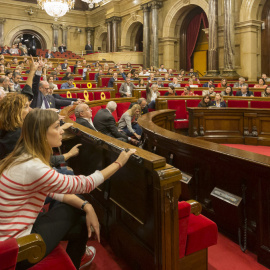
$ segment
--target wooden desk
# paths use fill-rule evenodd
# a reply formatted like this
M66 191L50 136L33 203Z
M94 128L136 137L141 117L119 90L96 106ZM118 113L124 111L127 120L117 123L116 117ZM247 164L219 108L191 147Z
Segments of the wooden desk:
M270 157L235 149L214 143L185 136L180 135L164 128L171 128L175 112L174 110L162 110L149 113L142 116L138 121L143 130L144 136L144 143L143 148L166 158L167 162L171 164L185 173L191 176L191 180L187 183L181 182L181 200L187 200L192 198L200 202L203 207L203 214L207 216L218 224L219 229L238 242L238 228L241 228L243 240L243 231L245 230L243 212L246 211L247 223L247 247L258 255L258 261L270 268L270 166ZM241 202L239 207L235 207L228 203L216 199L211 193L215 187L243 198L244 193L246 198L246 203Z
M103 184L89 194L86 195L93 205L102 228L101 233L106 236L116 254L126 259L132 268L137 269L162 270L169 270L184 269L179 267L179 238L178 205L177 199L180 195L180 187L181 171L166 163L165 158L139 148L137 148L137 154L141 161L131 158L124 167ZM82 143L79 156L71 159L71 166L76 174L89 174L98 169L104 168L115 161L121 149L131 147L131 145L89 129L71 121L68 116L74 113L75 106L61 110L61 115L66 115L65 122L73 122L72 130L76 137L72 140L63 142L63 147L66 151L77 143ZM88 102L90 106L94 104L106 104L107 101Z
M270 146L270 109L236 108L187 108L189 115L189 136L218 143L226 143L241 144Z

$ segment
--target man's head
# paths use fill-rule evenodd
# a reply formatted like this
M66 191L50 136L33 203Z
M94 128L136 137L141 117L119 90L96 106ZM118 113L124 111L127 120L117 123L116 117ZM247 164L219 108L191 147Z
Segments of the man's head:
M113 75L114 78L117 78L118 76L117 72L114 72Z
M21 75L18 73L13 73L13 74L12 78L14 83L17 84L18 84L21 78Z
M0 85L4 87L3 88L7 89L9 84L10 80L7 76L3 76L1 77L0 78Z
M71 68L69 67L67 67L66 71L67 73L71 73Z
M193 73L194 71L194 69L192 68L190 68L190 73Z
M176 77L173 78L173 83L176 84L178 83L178 78Z
M239 84L242 84L240 85L244 84L245 80L245 78L241 77L239 79Z
M111 113L116 110L117 106L116 102L112 101L108 102L108 103L106 107Z
M262 77L264 80L267 79L267 75L264 73L263 72Z
M161 85L162 83L162 79L160 78L158 78L157 83L157 85Z
M173 72L174 71L170 68L168 71L169 74L172 74Z
M68 64L68 59L65 59L64 62L66 64Z
M126 79L126 83L129 84L130 84L130 80L131 82L130 78L127 77Z
M165 73L164 77L166 81L167 80L169 79L169 73Z
M248 92L249 89L247 85L243 85L241 88L241 92L244 94Z
M101 68L99 71L99 75L102 75L103 74L103 70Z
M19 64L23 69L24 67L24 62L23 61L19 61L18 65Z
M82 62L84 66L85 65L87 64L86 59L82 59L84 60Z
M157 84L153 84L152 87L152 89L154 92L158 91L158 85Z
M14 64L18 64L18 59L16 57L12 59L12 61Z
M188 86L184 87L184 92L186 95L189 94L190 90L190 88L191 87Z
M49 83L49 86L48 95L52 95L54 90L54 84L53 83Z
M87 104L82 103L78 105L77 105L75 109L75 116L78 118L87 118L85 119L90 120L92 117L92 111Z
M209 86L214 84L214 80L210 79L208 83Z
M164 69L164 64L161 64L160 67L162 69Z
M209 87L209 92L212 93L215 91L215 87L216 86L212 85L210 86Z
M153 81L155 74L154 73L150 73L150 79L152 79Z
M74 77L73 76L69 76L68 82L67 80L69 86L73 85L74 79Z
M146 107L147 103L147 102L145 98L142 98L138 99L138 104L140 105L141 109L144 109Z
M44 96L48 95L49 89L49 83L46 81L40 81L39 86L39 90Z
M108 73L112 74L113 73L113 69L111 68L109 68Z

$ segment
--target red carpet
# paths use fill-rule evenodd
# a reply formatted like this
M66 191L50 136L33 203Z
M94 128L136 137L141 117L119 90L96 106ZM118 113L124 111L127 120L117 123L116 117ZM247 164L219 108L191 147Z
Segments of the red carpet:
M235 144L221 144L230 147L247 151L263 155L268 156L270 156L270 147L266 146L255 146L251 145Z
M247 251L243 253L238 245L219 233L218 238L218 244L209 248L208 253L208 258L209 266L208 270L266 270L268 269L257 262L256 255ZM97 252L96 256L91 265L83 268L82 270L131 270L125 262L120 258L115 256L112 251L108 244L103 242L102 245L95 241L90 240L87 245L91 245L96 248Z
M218 238L218 244L209 248L208 251L208 266L209 266L208 270L265 270L269 269L256 262L257 260L256 255L247 251L243 253L238 245L219 233Z

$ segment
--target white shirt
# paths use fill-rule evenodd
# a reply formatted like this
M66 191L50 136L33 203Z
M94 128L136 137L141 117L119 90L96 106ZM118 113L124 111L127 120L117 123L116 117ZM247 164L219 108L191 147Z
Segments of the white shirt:
M131 95L130 87L131 86L127 84L127 94Z
M157 97L157 93L156 92L152 92L151 101L154 101Z

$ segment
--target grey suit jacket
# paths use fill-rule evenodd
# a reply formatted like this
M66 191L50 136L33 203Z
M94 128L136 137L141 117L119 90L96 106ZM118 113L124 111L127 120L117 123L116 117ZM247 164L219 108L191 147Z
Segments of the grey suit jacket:
M121 95L122 96L126 96L127 92L127 83L125 82L123 83L122 83L120 87L119 92ZM131 96L133 95L133 90L135 87L135 86L131 81L129 84L130 88Z

